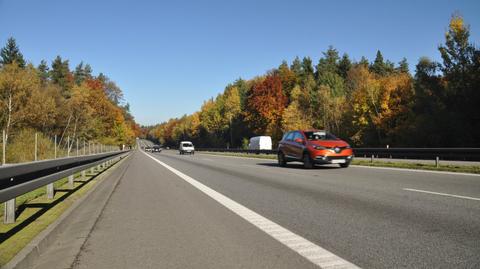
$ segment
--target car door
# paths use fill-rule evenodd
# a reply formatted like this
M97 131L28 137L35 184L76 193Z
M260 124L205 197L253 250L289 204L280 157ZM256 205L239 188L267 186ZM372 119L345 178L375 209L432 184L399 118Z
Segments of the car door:
M304 135L299 132L300 131L295 131L293 135L293 138L291 144L291 155L295 157L298 160L302 160L303 156L304 149L305 147L303 143L300 143L295 141L296 139L300 139L303 141L305 141Z
M281 142L280 141L279 149L284 155L287 159L291 159L291 154L292 156L291 149L291 144L293 137L293 132L290 132L286 134L285 135Z

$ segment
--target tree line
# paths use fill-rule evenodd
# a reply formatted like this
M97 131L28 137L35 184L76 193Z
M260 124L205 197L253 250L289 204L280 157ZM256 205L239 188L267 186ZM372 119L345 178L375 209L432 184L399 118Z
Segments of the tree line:
M378 51L372 63L364 57L354 62L346 53L342 55L333 47L329 47L315 66L310 57L295 58L291 64L285 62L263 75L249 80L239 79L225 87L224 92L204 102L199 111L179 118L174 118L160 124L143 128L143 135L167 145L177 145L180 140L191 140L199 147L244 147L248 142L248 138L257 135L270 135L276 143L285 131L296 129L316 128L328 130L358 147L365 146L383 147L387 145L395 147L480 147L480 54L480 50L469 40L470 30L460 15L453 15L445 35L445 43L438 47L443 62L437 62L425 57L420 58L412 75L405 58L397 64L383 58L382 52Z
M74 70L70 70L69 61L58 56L49 64L43 59L38 66L26 62L14 38L9 38L5 46L0 50L0 131L5 130L7 148L30 138L32 133L39 132L45 137L51 137L58 136L58 145L65 145L68 136L70 141L80 140L112 145L131 145L135 143L135 139L140 133L140 128L129 111L129 105L125 102L122 91L115 82L102 73L95 76L90 65L82 62L76 66Z

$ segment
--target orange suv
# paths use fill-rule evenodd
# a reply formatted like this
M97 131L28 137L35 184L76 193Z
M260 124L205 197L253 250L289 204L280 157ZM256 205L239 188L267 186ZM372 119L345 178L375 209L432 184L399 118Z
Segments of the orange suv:
M290 161L298 161L303 162L305 168L311 168L316 164L338 164L343 168L348 167L353 158L353 151L349 144L344 141L337 138L333 135L323 130L298 130L294 131L291 131L285 134L279 143L278 150L278 164L283 167Z

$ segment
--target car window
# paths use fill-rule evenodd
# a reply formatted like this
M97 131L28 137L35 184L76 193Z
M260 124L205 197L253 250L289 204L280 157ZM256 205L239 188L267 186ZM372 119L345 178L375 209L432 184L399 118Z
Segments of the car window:
M299 132L294 132L293 140L294 140L298 138L302 139L303 140L304 139L303 135Z
M182 143L183 147L192 147L192 144L188 143L183 143L183 145Z
M309 132L305 132L304 131L305 135L309 141L322 140L337 140L337 138L333 135L325 131L313 131Z
M286 139L285 140L289 141L293 141L293 138L294 132L290 132L286 135Z

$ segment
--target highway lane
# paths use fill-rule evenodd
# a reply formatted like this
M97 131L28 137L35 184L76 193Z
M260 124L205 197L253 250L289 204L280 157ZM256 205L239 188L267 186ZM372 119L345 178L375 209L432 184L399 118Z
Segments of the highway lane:
M227 197L301 237L362 268L480 268L480 200L480 177L356 167L341 169L333 166L306 170L294 163L287 168L278 167L273 160L239 158L201 154L179 156L175 150L152 154L137 150L86 200L70 218L65 230L40 259L35 268L310 268L315 266L290 245L277 241L266 233L275 234L279 229L268 224L266 228L253 221L232 212L216 197L222 194ZM187 179L190 178L219 193L210 195ZM86 234L78 234L80 227Z
M123 175L81 249L72 268L315 268L314 265L293 251L285 247L252 225L242 220L236 215L199 191L139 151L136 151L126 164L128 168ZM56 268L54 263L44 263L44 268ZM57 243L57 249L61 249L68 244Z
M473 199L480 198L480 177L357 167L342 169L334 167L321 167L311 170L305 170L294 164L287 168L279 168L273 161L227 157L202 154L181 156L173 151L164 151L159 154L150 154L163 162L303 237L364 268L474 268L480 266L480 201ZM457 195L467 198L460 198L417 191L427 191L436 193Z

